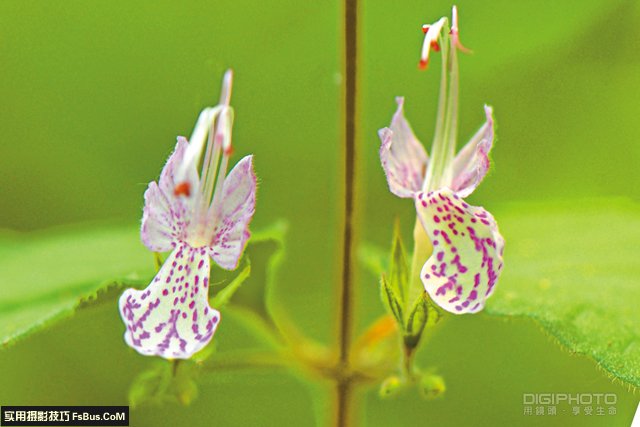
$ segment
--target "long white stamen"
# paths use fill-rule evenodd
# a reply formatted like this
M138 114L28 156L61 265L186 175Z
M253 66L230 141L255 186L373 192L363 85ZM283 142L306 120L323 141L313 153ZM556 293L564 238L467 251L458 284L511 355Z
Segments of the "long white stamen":
M455 154L457 140L458 124L458 108L459 86L459 76L458 69L457 52L452 40L449 53L450 57L449 72L450 72L449 83L449 88L447 96L447 115L445 133L445 150L444 154L442 175L439 183L439 187L450 185L453 177L451 167Z
M233 71L230 69L225 72L223 79L223 83L219 105L229 105L232 92L233 75Z
M423 186L423 191L430 191L438 188L439 181L442 174L444 157L445 157L445 142L447 109L448 77L448 63L449 45L446 35L441 46L442 51L441 80L440 85L438 106L435 130L430 159L427 167L426 174ZM446 24L446 17L437 22L443 21L441 28Z
M227 70L224 75L220 99L221 111L214 126L213 121L209 130L209 139L205 159L202 166L201 181L204 185L202 188L203 199L206 203L207 210L212 201L212 193L217 174L218 164L220 160L220 152L226 150L231 140L231 128L227 126L229 105L232 91L232 85L233 75L232 70ZM213 159L210 158L213 151Z
M203 153L204 153L198 187L192 206L192 219L188 236L195 246L209 244L215 225L211 220L210 214L220 197L215 195L220 192L225 179L229 156L231 152L231 130L233 119L233 109L229 106L233 73L229 70L224 75L220 99L220 105L212 108L206 108L200 115L193 132L183 165L189 165L193 167L198 164ZM207 141L206 147L203 146L206 139Z
M214 129L219 126L219 123L224 112L217 116L217 125L212 123L209 133L207 151L203 162L201 176L201 187L202 206L200 206L203 212L207 209L211 201L211 196L218 166L221 148L221 144L218 137L218 133Z
M229 159L232 153L231 138L234 115L233 109L227 108L220 117L220 121L221 133L224 137L222 141L222 158L220 165L216 182L215 190L213 194L212 201L207 213L207 222L216 223L217 221L223 196L223 190ZM212 238L213 234L209 237Z
M459 83L459 73L457 55L457 50L463 48L457 39L458 23L457 9L454 5L452 12L452 24L451 31L446 31L446 22L444 28L445 32L442 37L442 71L436 127L430 160L423 185L423 190L428 191L449 186L452 179L452 165L455 154L457 140Z
M457 34L458 32L458 20L457 7L454 5L452 8L452 18L451 33L453 34Z
M460 43L458 24L458 18L457 7L453 5L452 10L452 24L451 29L452 45L457 49L465 53L471 53L471 51Z

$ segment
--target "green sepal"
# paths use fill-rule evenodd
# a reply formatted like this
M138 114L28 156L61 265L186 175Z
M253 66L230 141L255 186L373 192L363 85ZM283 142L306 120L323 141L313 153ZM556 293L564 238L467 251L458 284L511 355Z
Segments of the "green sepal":
M391 256L389 268L389 273L388 284L397 296L401 306L404 306L407 299L407 295L409 283L409 266L406 251L403 245L399 220L396 218L394 229L391 251Z
M406 251L403 244L402 239L399 220L396 220L393 235L391 249L388 276L382 273L380 282L381 290L381 297L387 310L396 320L402 330L405 326L405 320L404 316L407 298L407 294L409 283L409 269Z
M380 285L381 289L381 297L387 310L396 320L398 324L401 328L404 328L404 318L402 304L402 300L398 296L395 290L391 287L384 274L381 277Z
M195 379L198 373L197 365L191 361L180 360L166 361L156 362L153 367L143 372L136 377L130 388L128 396L129 405L133 408L143 405L159 405L169 403L176 403L188 406L198 395L198 389Z
M417 347L425 327L434 325L439 319L440 315L438 311L431 302L426 292L423 292L416 300L407 318L404 328L404 334L403 339L406 347L413 349L413 348Z

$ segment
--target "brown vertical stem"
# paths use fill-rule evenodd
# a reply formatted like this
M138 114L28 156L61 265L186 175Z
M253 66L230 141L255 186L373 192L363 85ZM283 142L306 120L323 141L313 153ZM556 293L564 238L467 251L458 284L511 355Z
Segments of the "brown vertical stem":
M337 384L336 393L337 400L336 403L336 414L335 425L338 427L344 427L349 426L351 416L352 390L352 385L350 381L341 381L339 380Z
M352 394L352 385L349 375L350 368L349 353L351 345L354 319L353 307L354 291L354 270L353 266L355 223L354 219L355 205L356 159L356 124L357 120L356 101L357 94L358 0L344 0L344 62L345 66L344 121L344 136L345 162L344 189L345 201L344 205L342 253L342 270L339 295L339 327L338 340L339 362L341 375L336 380L336 393L337 397L335 425L342 427L349 425Z
M357 12L357 0L345 0L345 60L346 64L345 89L345 178L344 184L345 196L343 232L343 254L340 311L340 362L347 362L349 349L351 341L353 318L353 268L354 226L356 139L356 88Z

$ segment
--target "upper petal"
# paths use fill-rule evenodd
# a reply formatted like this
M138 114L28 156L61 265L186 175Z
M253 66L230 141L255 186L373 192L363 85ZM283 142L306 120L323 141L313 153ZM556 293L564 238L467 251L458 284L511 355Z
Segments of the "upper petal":
M250 235L248 227L255 211L256 191L256 178L253 168L253 156L249 155L240 160L226 178L222 190L221 206L212 244L209 250L210 255L217 264L226 269L235 269L238 263Z
M170 250L185 238L189 219L188 214L190 210L189 198L176 196L175 192L176 184L175 176L182 163L188 144L185 138L180 137L173 152L162 170L159 181L150 183L144 195L145 199L141 229L141 240L151 251L162 252Z
M171 253L149 286L143 290L127 289L120 298L119 305L121 316L126 326L125 339L127 344L143 355L155 355L170 359L187 359L206 345L211 339L220 320L220 313L209 306L208 299L209 272L210 264L205 248L193 248L183 243Z
M386 175L391 192L402 198L412 197L416 191L421 190L428 158L426 151L414 134L409 123L404 117L403 108L404 99L399 96L396 100L398 106L389 128L384 128L379 131L379 136L381 140L380 155L381 162Z
M427 193L418 193L415 202L419 218L433 245L433 253L421 270L421 278L429 295L441 308L456 314L479 312L484 306L486 300L492 293L499 275L503 267L504 240L500 234L496 222L490 213L480 207L471 206L447 188L441 190Z
M452 172L453 179L450 188L456 192L460 197L465 197L472 193L482 180L488 171L490 164L488 155L493 143L494 137L494 121L492 115L492 107L485 106L486 121L466 145L460 151L454 160L452 167Z

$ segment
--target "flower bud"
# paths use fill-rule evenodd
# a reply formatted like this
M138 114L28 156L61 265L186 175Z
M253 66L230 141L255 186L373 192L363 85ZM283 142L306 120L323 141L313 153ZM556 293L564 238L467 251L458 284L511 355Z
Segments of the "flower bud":
M443 395L446 389L444 380L441 376L437 375L428 374L423 377L420 382L420 391L423 398L427 400L432 400L437 398Z
M382 398L389 398L397 395L404 387L404 382L397 376L390 376L384 380L380 387L379 392L379 396Z

